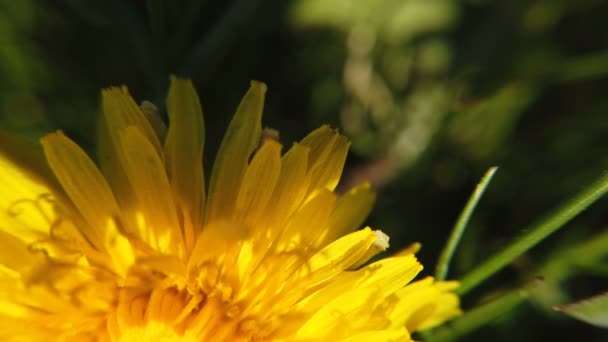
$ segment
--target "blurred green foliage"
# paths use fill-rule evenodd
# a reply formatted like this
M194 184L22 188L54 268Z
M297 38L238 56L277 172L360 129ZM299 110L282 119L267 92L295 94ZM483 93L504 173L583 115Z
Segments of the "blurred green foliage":
M607 2L599 0L537 0L533 1L461 0L304 0L282 1L239 0L220 2L197 0L56 0L0 1L0 126L32 139L59 128L94 152L99 88L126 83L135 97L162 105L170 73L193 78L202 98L208 134L206 161L209 165L223 131L250 79L263 80L269 87L264 123L280 130L286 146L323 122L340 127L353 141L342 189L369 178L379 191L378 202L368 222L390 234L393 252L412 241L421 241L424 247L420 255L429 275L448 233L478 179L489 166L501 167L473 216L449 276L457 278L492 253L531 222L608 169L608 51ZM463 300L466 309L541 275L546 279L530 299L465 339L473 341L607 340L608 332L569 319L552 311L550 307L608 289L606 222L608 201L602 201Z

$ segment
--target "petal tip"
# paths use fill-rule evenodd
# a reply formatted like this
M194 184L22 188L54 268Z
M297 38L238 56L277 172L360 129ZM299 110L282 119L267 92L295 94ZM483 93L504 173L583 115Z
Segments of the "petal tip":
M56 131L48 133L40 138L40 142L44 145L56 139L66 137L63 131L64 130L56 130Z
M263 95L264 94L266 93L267 89L267 85L264 83L259 81L253 80L250 81L250 89L258 92Z
M376 235L376 239L373 244L374 246L382 251L384 251L390 247L389 243L390 237L386 234L380 230L373 230L374 234Z

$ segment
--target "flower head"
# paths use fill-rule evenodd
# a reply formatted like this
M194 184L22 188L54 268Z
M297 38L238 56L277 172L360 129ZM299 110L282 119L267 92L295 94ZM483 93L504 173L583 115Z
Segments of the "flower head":
M350 142L328 126L320 127L284 153L275 136L262 134L261 123L265 85L254 81L239 106L220 147L206 187L202 159L205 133L201 106L191 82L173 77L166 106L171 125L166 129L146 115L151 109L137 106L125 88L109 88L102 92L103 117L100 133L99 168L81 148L59 131L42 138L43 153L38 157L35 149L11 146L13 152L0 154L0 336L1 340L42 341L49 340L82 341L248 341L252 340L301 341L323 340L364 341L408 340L411 331L433 326L459 313L457 297L449 291L456 286L453 282L435 282L431 277L411 282L422 268L410 250L366 265L370 258L388 247L388 236L368 228L357 230L371 208L375 195L365 183L339 197L334 191L340 177Z

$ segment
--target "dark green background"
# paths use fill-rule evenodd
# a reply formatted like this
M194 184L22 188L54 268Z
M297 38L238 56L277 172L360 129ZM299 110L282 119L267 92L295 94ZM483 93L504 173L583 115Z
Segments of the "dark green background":
M125 83L138 101L148 99L162 107L170 73L192 78L202 99L207 127L206 164L210 164L221 136L251 78L268 83L264 125L278 129L286 146L325 122L340 128L353 142L344 176L345 185L370 177L380 193L368 223L391 234L392 252L415 240L424 243L420 256L429 275L454 222L475 184L489 166L501 167L474 215L449 274L456 279L519 234L524 228L599 176L608 168L608 2L599 0L471 1L427 0L313 0L286 1L104 0L24 0L0 2L0 126L31 139L59 128L93 152L99 104L99 88ZM608 340L608 332L569 319L552 311L551 306L608 290L607 252L588 265L572 265L561 251L606 233L608 201L603 200L462 300L465 310L496 294L525 284L538 274L545 277L544 289L523 305L465 338L470 341Z

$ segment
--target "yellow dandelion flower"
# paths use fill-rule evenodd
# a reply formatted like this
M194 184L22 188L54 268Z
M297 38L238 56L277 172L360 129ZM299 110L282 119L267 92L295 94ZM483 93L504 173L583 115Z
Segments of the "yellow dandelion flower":
M262 140L261 117L266 86L254 81L239 106L220 147L206 189L203 171L204 122L198 98L190 81L172 78L167 103L170 125L166 131L156 126L134 101L125 88L109 88L102 92L103 117L98 168L82 149L59 131L42 138L43 153L7 136L1 137L5 148L0 158L0 340L26 341L408 341L411 332L433 326L459 313L457 296L450 292L457 284L428 278L411 282L422 268L410 250L366 265L366 261L388 247L388 236L369 228L357 229L369 211L375 196L366 183L339 197L335 192L350 142L326 125L314 131L282 155L282 145L271 135Z

